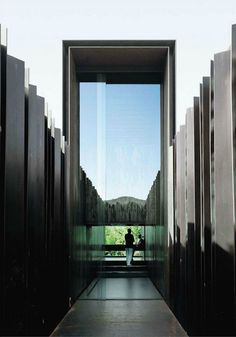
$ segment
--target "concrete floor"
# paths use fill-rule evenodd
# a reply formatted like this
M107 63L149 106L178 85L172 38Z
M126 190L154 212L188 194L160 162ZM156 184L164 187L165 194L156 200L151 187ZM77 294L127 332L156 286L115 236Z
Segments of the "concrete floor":
M149 279L145 278L117 279L105 279L91 285L88 291L84 293L67 314L55 330L51 336L66 336L89 337L142 337L187 336L175 317Z

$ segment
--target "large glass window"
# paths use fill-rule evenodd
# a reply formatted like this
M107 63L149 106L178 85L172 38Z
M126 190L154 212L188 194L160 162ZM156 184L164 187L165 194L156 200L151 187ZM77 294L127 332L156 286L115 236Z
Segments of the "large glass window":
M121 197L131 197L143 200L146 200L148 193L157 174L160 169L160 86L157 84L107 84L103 82L90 83L80 83L80 162L88 177L92 182L100 195L103 199L108 200L115 199Z
M143 225L147 220L149 225L153 223L156 216L156 208L150 211L150 207L156 207L149 199L149 211L148 220L145 214L145 203L149 192L160 169L161 138L160 133L160 85L156 84L106 84L105 75L99 75L96 82L80 82L80 163L86 174L96 189L102 200L107 202L104 219L104 225L113 225L106 230L104 242L110 245L109 238L117 236L116 242L120 244L125 242L120 242L119 231L114 225L132 225L139 224ZM111 251L110 255L121 256L125 255L124 251ZM109 255L107 250L104 255ZM144 229L141 234L144 235Z
M106 83L105 75L97 75L97 82L80 82L79 92L80 100L80 164L87 176L86 185L86 193L85 211L89 225L89 236L92 260L96 259L96 249L101 241L100 234L104 235L104 246L103 265L98 273L99 281L84 294L84 299L97 298L107 298L118 294L109 295L109 282L115 282L107 278L107 274L117 271L122 273L121 263L125 264L126 257L125 244L125 235L130 227L135 240L132 263L139 263L140 269L136 270L136 274L142 273L145 268L140 264L152 259L150 245L154 240L155 234L153 230L155 224L159 224L158 217L160 208L159 204L160 180L161 137L160 98L160 84L130 84ZM141 247L139 243L141 239L145 239L145 235L149 243L145 249L145 244ZM125 291L131 287L126 284L120 297L129 297Z

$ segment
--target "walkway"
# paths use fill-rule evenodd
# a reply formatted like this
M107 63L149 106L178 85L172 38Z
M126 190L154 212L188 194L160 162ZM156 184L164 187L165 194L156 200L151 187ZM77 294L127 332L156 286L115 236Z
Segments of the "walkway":
M51 336L103 337L142 337L187 336L186 334L152 283L149 278L106 278L104 279L97 279L81 296L55 330Z

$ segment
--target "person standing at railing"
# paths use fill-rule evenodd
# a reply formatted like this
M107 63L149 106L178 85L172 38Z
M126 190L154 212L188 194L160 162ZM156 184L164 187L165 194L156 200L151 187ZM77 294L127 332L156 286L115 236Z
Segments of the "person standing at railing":
M139 234L138 239L136 246L136 250L141 252L139 252L139 253L141 257L145 257L144 256L145 242L141 234Z
M137 250L144 250L145 244L144 238L143 240L141 233L140 235L139 233L137 244L136 243Z
M127 235L126 233L125 235L126 249L126 263L128 267L129 265L130 267L133 256L133 244L135 240L134 241L134 237L131 233L131 229L129 227Z

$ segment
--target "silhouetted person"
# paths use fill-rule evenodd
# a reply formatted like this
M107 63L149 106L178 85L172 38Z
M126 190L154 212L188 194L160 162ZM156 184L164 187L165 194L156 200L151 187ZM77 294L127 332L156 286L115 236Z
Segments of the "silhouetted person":
M137 249L145 250L144 249L145 243L144 239L143 239L141 234L139 234L138 239L137 245Z
M128 267L129 265L130 267L131 263L133 256L133 249L134 237L131 233L131 229L128 229L128 233L125 235L126 249L126 263Z

